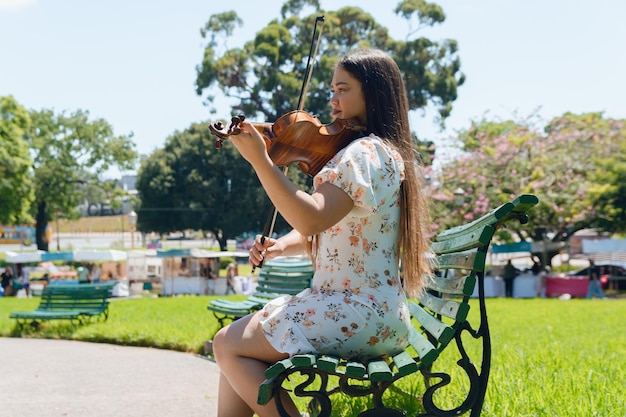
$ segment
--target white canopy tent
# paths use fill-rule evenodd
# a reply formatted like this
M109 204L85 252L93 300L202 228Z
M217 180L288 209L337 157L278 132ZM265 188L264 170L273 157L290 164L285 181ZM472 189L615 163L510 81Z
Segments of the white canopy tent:
M596 262L601 261L615 261L626 262L626 239L598 239L600 240L583 239L582 241L583 253L590 255Z
M232 257L242 257L246 258L249 256L249 252L239 251L213 251L197 248L186 248L182 249L156 250L156 256L161 258L174 257L199 258L209 258Z
M5 251L5 258L7 263L33 263L49 261L75 261L79 262L100 261L106 261L117 262L127 260L127 252L116 250L80 250L72 252L47 252L39 250L35 251L21 252Z
M46 252L39 250L31 252L19 252L5 251L5 258L7 263L15 263L13 264L22 263L34 263L42 261L42 255Z
M83 262L108 261L114 262L125 261L127 260L127 252L123 251L115 250L79 250L74 252L74 261Z

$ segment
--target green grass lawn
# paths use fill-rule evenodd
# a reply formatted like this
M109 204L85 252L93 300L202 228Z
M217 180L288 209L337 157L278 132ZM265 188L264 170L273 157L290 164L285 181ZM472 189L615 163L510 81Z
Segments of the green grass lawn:
M622 417L626 415L626 333L624 328L626 316L626 299L561 301L554 299L513 300L509 299L488 299L487 303L492 337L492 364L490 380L482 415L495 417L514 416L609 416ZM0 336L15 337L58 338L152 347L198 353L202 352L203 342L211 337L217 329L217 322L205 306L211 297L195 296L166 298L122 299L111 301L109 321L75 328L64 322L44 324L37 332L29 328L20 332L9 317L10 311L35 309L39 300L35 299L0 298ZM343 415L353 415L348 410L361 399L342 401ZM443 355L438 362L447 370L455 367L454 360ZM405 381L405 388L419 390L420 379ZM415 407L415 399L409 399L407 407ZM450 392L450 402L456 393ZM441 402L448 401L446 394Z

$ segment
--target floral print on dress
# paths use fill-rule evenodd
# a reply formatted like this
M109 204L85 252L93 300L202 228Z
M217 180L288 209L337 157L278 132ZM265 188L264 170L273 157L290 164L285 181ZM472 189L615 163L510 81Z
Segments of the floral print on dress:
M341 188L352 198L354 205L349 214L335 225L322 233L315 242L315 272L311 287L295 296L284 296L270 302L261 311L260 321L267 339L278 351L292 354L313 352L365 358L398 353L408 344L410 317L406 300L399 276L398 244L400 212L399 191L404 175L404 163L399 154L377 137L372 135L356 140L337 153L314 178L315 188L326 181Z

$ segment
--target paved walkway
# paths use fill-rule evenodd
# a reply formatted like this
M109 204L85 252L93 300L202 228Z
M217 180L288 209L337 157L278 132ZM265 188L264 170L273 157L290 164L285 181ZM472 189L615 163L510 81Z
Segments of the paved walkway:
M216 413L218 382L218 369L214 362L196 355L163 350L71 341L15 338L0 338L0 417L7 417L214 417Z

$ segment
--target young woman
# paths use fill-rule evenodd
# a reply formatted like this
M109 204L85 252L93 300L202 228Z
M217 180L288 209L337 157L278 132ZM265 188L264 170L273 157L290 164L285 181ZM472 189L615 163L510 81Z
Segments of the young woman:
M250 252L250 262L256 266L264 259L310 252L316 265L311 288L295 296L286 296L273 301L257 312L234 322L217 333L213 342L214 354L221 373L219 388L218 417L251 416L255 412L262 417L277 415L274 404L256 405L257 393L268 364L298 353L320 352L352 357L371 357L399 352L408 344L409 314L404 290L415 295L422 287L422 279L429 274L427 228L429 221L417 160L409 128L407 95L397 64L385 52L367 49L350 52L338 62L333 76L331 104L333 118L357 119L368 128L366 134L339 151L314 178L314 192L308 195L290 182L268 156L263 139L251 125L244 121L242 134L230 138L242 156L253 166L271 201L294 229L279 240L257 238ZM294 406L289 408L292 416L300 416ZM403 279L398 271L402 257Z

